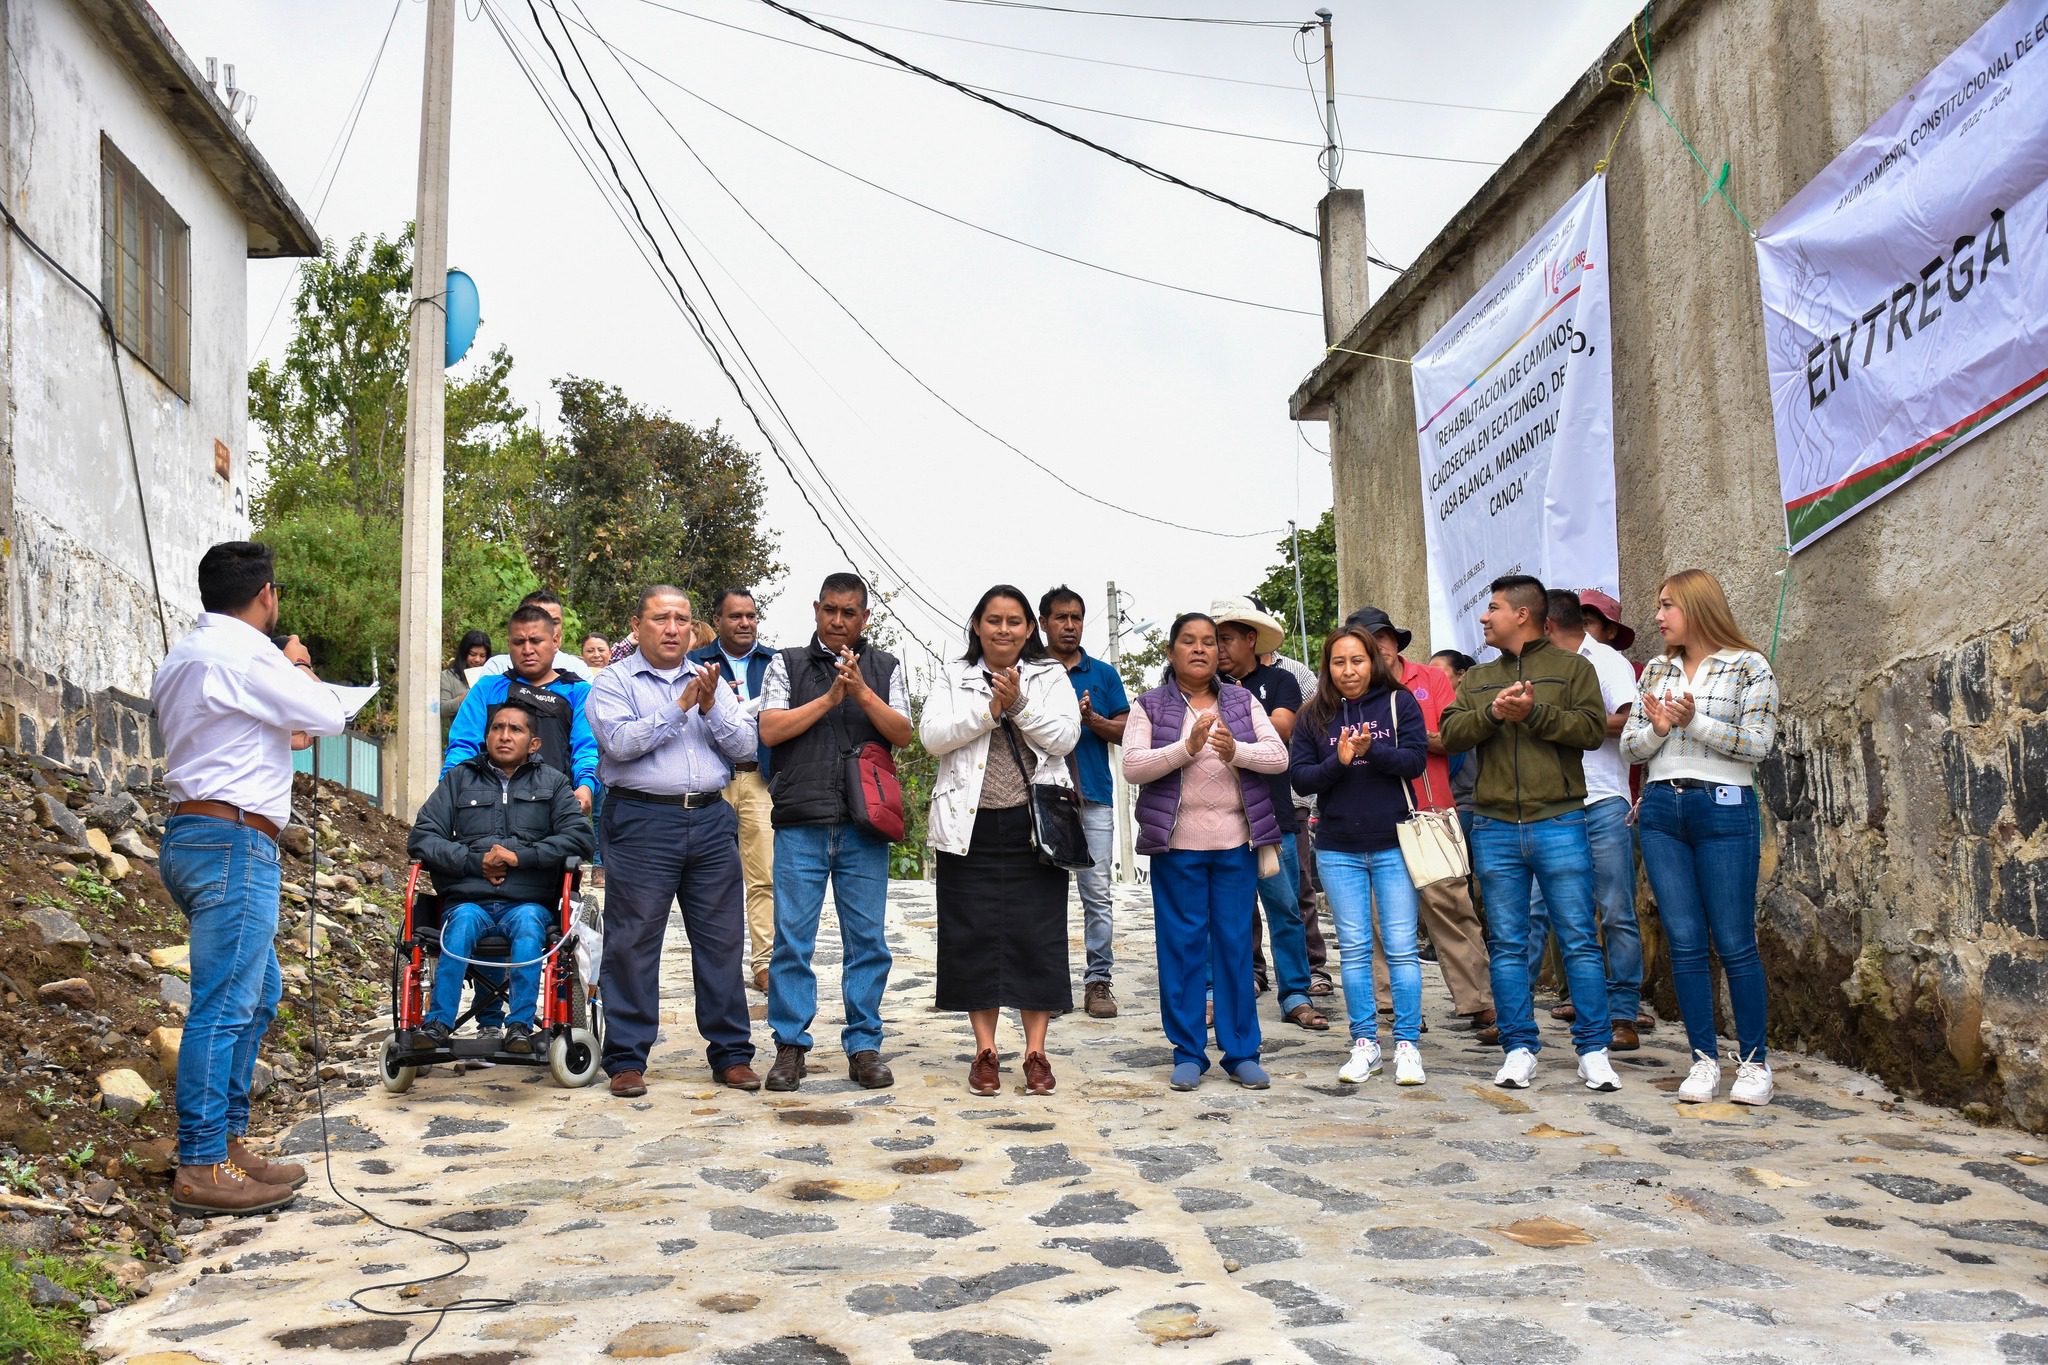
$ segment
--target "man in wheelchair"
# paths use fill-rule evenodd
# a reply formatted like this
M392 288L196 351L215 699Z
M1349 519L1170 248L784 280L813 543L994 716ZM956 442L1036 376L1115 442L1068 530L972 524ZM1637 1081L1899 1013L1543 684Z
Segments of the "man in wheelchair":
M519 701L506 701L490 711L483 750L449 769L419 812L408 842L409 856L429 870L445 909L440 930L441 958L424 1022L415 1035L423 1046L445 1045L458 1019L466 972L462 960L471 957L480 938L495 933L510 941L509 998L504 1047L510 1053L530 1053L544 955L567 860L590 857L596 840L569 777L537 760L541 743L534 714Z

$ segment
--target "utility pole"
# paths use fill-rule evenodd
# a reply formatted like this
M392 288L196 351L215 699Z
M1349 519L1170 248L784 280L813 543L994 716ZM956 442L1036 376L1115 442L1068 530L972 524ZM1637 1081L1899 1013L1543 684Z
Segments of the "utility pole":
M1116 839L1116 854L1114 862L1114 881L1126 884L1135 882L1134 824L1131 803L1131 787L1121 774L1120 746L1112 746L1109 757L1114 797L1114 816ZM1120 673L1122 624L1119 596L1114 579L1106 584L1108 624L1107 662Z
M1323 158L1329 190L1334 191L1338 188L1338 173L1337 128L1334 103L1335 93L1332 12L1327 8L1316 11L1323 32L1325 76L1325 112L1326 144Z
M436 784L441 755L437 676L442 652L443 504L447 240L455 0L428 0L418 177L413 294L409 324L409 359L398 659L396 781L388 811L409 822Z
M1296 622L1301 651L1299 658L1306 664L1314 667L1314 660L1311 654L1305 622L1305 602L1298 529L1296 522L1290 519L1289 526L1292 548L1293 573L1296 598Z

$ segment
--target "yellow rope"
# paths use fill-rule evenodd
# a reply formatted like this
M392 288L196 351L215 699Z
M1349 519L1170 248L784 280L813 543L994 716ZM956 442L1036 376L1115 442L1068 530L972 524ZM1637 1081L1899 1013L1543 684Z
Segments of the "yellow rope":
M1603 157L1596 163L1594 170L1596 175L1604 174L1610 166L1615 149L1632 115L1637 102L1644 91L1644 86L1637 78L1635 70L1629 63L1623 62L1610 67L1607 78L1609 84L1624 87L1631 91L1631 98ZM1616 72L1627 72L1627 80L1617 78Z
M1409 365L1413 364L1412 359L1378 353L1355 350L1340 346L1333 346L1326 347L1326 354L1339 353Z

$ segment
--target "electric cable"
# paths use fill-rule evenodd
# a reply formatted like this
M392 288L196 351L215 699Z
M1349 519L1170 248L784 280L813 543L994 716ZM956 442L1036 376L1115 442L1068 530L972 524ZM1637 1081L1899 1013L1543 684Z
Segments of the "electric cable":
M1292 28L1291 21L1158 14L1100 10L1033 3L1028 0L946 0L951 3L1019 10L1041 11L1061 14L1208 25L1260 28Z
M930 385L891 350L857 315L768 228L723 180L627 68L624 53L590 25L586 13L582 26L610 53L628 79L703 170L752 223L905 375L960 419L1026 461L1072 493L1121 514L1187 532L1227 539L1251 539L1272 535L1276 531L1226 532L1181 523L1113 503L1075 484L1049 466L979 422Z
M590 111L569 76L567 68L540 18L533 0L525 0L529 12L554 61L561 79L578 108L592 137L603 154L614 180L618 183L634 218L652 246L663 271L668 274L677 291L679 303L694 332L710 353L716 365L767 442L771 451L841 555L851 564L856 562L856 557L847 549L807 488L798 477L794 467L720 349L712 339L706 324L689 298L658 240L647 223L608 146L598 132ZM937 655L930 645L903 623L904 632L930 653ZM934 610L929 602L922 604L942 622L952 623L949 613Z
M628 51L616 50L621 58L722 116L827 169L885 195L952 222L1019 247L1106 274L1176 292L1271 311L1321 319L1321 312L1306 310L1202 290L1124 271L1031 242L939 208L840 166L719 105Z
M776 0L757 0L768 7L964 95L1116 160L1160 181L1181 188L1295 234L1316 240L1317 233L1201 186L1102 144L914 63Z

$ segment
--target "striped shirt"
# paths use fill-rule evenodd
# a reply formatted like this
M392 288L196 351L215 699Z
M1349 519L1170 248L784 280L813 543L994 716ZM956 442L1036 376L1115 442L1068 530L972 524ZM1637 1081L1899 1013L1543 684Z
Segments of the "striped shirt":
M1779 698L1777 683L1766 657L1751 650L1723 649L1705 659L1696 682L1688 679L1681 665L1668 655L1652 660L1645 668L1638 683L1639 697L1667 700L1691 693L1696 709L1692 721L1659 737L1641 701L1631 711L1620 739L1621 752L1631 761L1647 763L1646 781L1693 779L1716 784L1747 786L1753 784L1753 765L1765 759L1775 739Z

